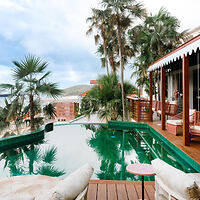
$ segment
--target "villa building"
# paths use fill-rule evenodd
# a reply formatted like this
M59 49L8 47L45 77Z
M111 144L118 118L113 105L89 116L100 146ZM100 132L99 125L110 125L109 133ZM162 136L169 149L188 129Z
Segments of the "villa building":
M153 111L160 115L161 121L156 124L161 124L161 130L166 130L167 117L171 117L171 120L179 111L181 118L181 123L183 138L183 145L189 146L192 132L199 136L199 118L198 111L200 111L200 35L197 36L188 41L180 46L176 49L161 58L150 65L148 69L150 85L149 101L144 102L139 99L136 99L129 97L133 113L133 117L136 121L140 121L153 122ZM154 71L160 71L160 97L161 101L153 101L153 85L157 83L153 83L153 75ZM170 105L173 110L176 113L170 114ZM193 110L196 112L191 115L191 110ZM193 128L191 128L191 120L193 124ZM194 126L196 130L195 132Z
M71 102L58 102L54 103L56 114L55 121L63 121L67 122L74 119L77 113L76 114L76 109L77 103Z

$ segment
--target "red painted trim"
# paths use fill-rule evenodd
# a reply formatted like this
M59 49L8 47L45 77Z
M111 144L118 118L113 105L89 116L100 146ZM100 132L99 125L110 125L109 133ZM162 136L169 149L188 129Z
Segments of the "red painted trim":
M180 50L194 42L200 39L200 35L197 35L197 36L188 41L180 46L174 50L170 52L164 56L160 58L154 62L150 65L149 66L149 67L155 64L156 63L157 63L163 59L169 56L174 53L175 53Z

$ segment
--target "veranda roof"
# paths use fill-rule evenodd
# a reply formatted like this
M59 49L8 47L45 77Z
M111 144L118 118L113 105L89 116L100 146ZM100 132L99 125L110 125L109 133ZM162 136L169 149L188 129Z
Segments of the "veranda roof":
M185 55L190 55L194 52L195 53L199 47L200 50L200 34L192 39L180 46L178 48L167 54L150 65L148 69L149 73L150 71L154 71L158 69L175 61L181 58Z

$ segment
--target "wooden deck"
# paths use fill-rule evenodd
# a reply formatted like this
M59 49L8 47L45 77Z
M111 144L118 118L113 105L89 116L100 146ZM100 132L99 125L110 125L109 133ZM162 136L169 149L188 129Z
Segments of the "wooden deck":
M190 146L184 146L183 143L183 137L181 136L176 136L170 133L169 134L167 130L163 130L162 131L161 126L158 121L154 122L148 122L149 125L161 134L172 143L175 145L189 156L198 163L200 164L200 137L197 137L193 138L191 143Z
M142 186L140 181L123 181L103 180L90 180L87 195L87 200L136 200L141 199ZM156 184L152 181L145 181L145 199L148 200L154 200L154 195L155 191L154 184Z

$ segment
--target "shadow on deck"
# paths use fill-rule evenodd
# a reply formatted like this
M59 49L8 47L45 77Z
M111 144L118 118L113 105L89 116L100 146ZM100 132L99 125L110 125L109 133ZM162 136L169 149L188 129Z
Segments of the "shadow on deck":
M123 181L103 180L90 180L87 195L87 200L136 200L141 199L142 189L141 182L139 181ZM145 199L148 200L154 200L155 186L155 182L151 181L146 181L144 185L145 185Z

